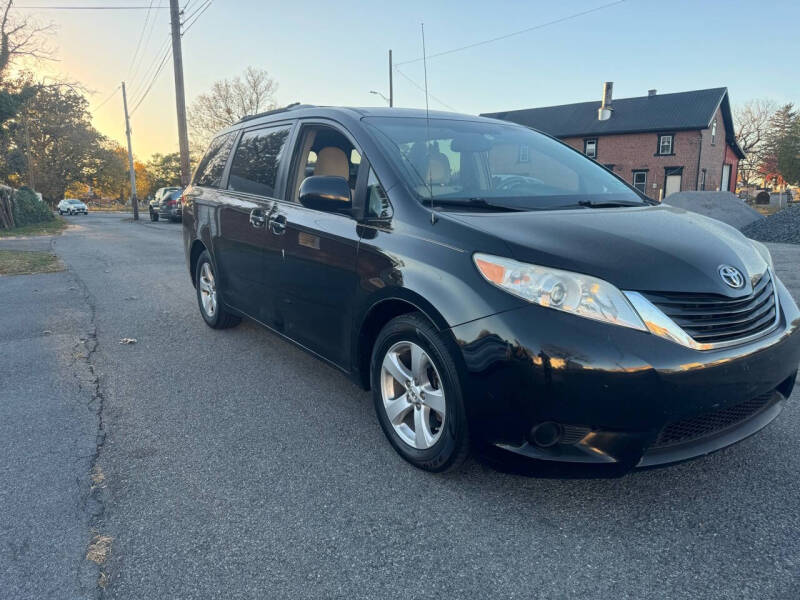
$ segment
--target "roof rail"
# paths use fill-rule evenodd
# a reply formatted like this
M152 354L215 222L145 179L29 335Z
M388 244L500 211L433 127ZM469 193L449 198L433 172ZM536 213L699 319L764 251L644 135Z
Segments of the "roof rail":
M302 108L312 107L315 105L302 104L298 102L294 102L284 107L271 110L251 115L247 115L241 118L237 123L240 123L258 118Z

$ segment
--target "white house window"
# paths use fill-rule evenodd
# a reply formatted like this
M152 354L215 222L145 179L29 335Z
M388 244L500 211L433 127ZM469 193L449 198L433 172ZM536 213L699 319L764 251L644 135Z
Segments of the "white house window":
M716 142L716 137L717 123L715 119L712 124L711 133L711 143L713 146Z
M519 148L518 162L522 163L526 163L530 162L529 145L520 145Z
M669 155L673 154L673 137L672 133L667 135L660 135L659 138L658 154L663 155Z
M633 171L633 183L634 187L642 193L646 195L647 177L647 171Z
M584 152L587 157L593 158L593 159L597 157L597 139L584 139Z

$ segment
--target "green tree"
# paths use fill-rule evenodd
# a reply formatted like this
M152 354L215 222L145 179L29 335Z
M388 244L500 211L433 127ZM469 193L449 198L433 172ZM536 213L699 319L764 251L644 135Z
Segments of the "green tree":
M94 192L103 197L110 197L120 199L130 194L128 189L129 183L127 153L124 148L114 141L104 137L100 137L89 155L83 174L83 182L92 186Z
M146 166L151 179L151 192L161 187L176 186L180 186L180 153L162 154L153 154Z
M800 117L795 116L794 121L777 143L776 152L776 161L777 171L787 183L795 185L800 184Z
M83 182L96 171L97 149L104 139L91 125L87 99L73 87L61 84L36 84L34 94L24 102L17 115L5 124L6 144L10 156L24 156L24 172L17 172L20 178L33 188L41 192L51 204L62 198L67 187L74 182ZM19 79L17 89L29 84L30 76ZM7 170L20 168L5 161Z

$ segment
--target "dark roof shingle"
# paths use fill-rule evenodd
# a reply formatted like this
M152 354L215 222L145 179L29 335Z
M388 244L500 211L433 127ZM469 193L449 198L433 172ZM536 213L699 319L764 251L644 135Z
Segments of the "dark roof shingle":
M728 114L730 110L727 104L727 89L723 87L709 89L631 98L616 99L612 101L613 112L611 118L605 121L599 121L597 112L601 101L482 114L482 116L510 121L537 129L558 137L565 137L673 130L703 129L708 127L717 108L724 101Z

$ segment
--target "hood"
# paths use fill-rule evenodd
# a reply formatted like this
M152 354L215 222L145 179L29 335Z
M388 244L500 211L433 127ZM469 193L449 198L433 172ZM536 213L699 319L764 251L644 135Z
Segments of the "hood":
M745 237L737 230L719 221L667 205L660 206L496 213L448 213L450 217L469 227L503 240L509 247L511 257L517 260L595 276L603 279L623 290L633 291L715 293L734 298L752 293L752 280L758 278L767 268L766 262ZM742 289L733 289L724 283L718 272L721 265L734 266L745 274L746 284Z

